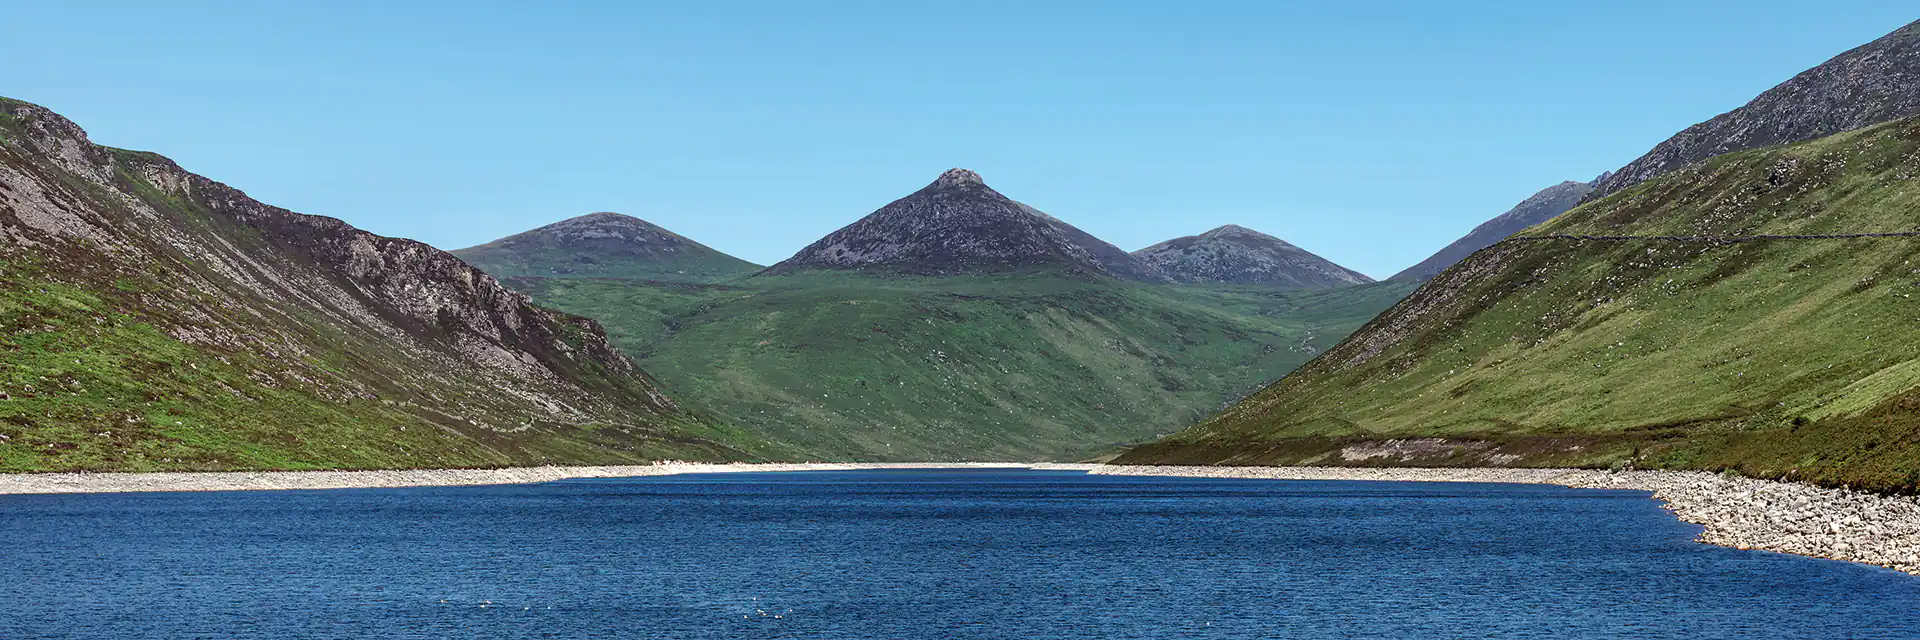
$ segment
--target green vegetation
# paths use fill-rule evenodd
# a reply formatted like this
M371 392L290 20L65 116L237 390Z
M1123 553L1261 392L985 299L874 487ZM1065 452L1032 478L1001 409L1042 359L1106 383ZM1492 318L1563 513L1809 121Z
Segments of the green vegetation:
M1371 285L1332 291L1279 291L1247 287L1182 287L1036 274L929 278L808 271L795 275L754 277L724 285L693 285L606 279L511 279L507 282L549 306L602 320L616 344L640 360L677 398L785 446L776 457L839 460L1010 460L1083 459L1177 429L1219 408L1223 403L1297 366L1406 293L1411 285Z
M636 461L676 452L672 446L610 454L583 428L547 431L542 437L502 435L494 443L477 440L424 420L394 403L365 395L337 376L346 354L335 353L301 364L278 363L245 351L217 352L185 344L127 310L152 283L125 277L108 293L46 279L27 263L15 261L0 268L0 351L7 355L0 367L0 472L67 470L188 470L455 467L510 465L538 458Z
M1920 237L1761 239L1739 242L1673 240L1509 240L1463 261L1300 371L1190 430L1124 455L1124 461L1257 464L1576 465L1709 469L1908 492L1920 485L1920 249ZM1584 206L1521 235L1730 237L1912 232L1920 200L1920 121L1908 120L1806 143L1725 156Z
M327 253L362 237L333 223L271 209L184 172L155 154L95 147L64 158L88 173L80 176L44 155L44 149L85 143L59 117L18 102L0 100L0 107L27 110L24 116L0 118L0 156L6 205L0 207L0 431L0 472L469 467L562 463L629 463L663 459L754 459L750 452L718 443L754 443L746 434L660 400L649 379L624 368L589 321L526 306L503 290L487 301L462 298L459 276L472 273L450 257L417 253L404 242L395 247L416 261L358 281L337 261L382 258L377 240L344 257ZM398 282L448 294L434 299L437 322L421 322L377 287ZM513 321L516 334L490 341L477 327ZM52 132L32 133L20 124L43 118ZM455 267L435 273L433 260ZM538 366L528 375L512 365Z

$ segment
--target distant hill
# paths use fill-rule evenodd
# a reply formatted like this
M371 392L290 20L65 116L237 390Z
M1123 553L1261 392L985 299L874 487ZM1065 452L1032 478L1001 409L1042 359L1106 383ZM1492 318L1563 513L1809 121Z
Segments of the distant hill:
M987 186L977 172L953 168L922 189L889 204L850 225L832 233L771 268L769 274L793 273L808 270L855 270L935 276L1045 272L1081 277L1104 276L1143 282L1166 282L1170 279L1124 251L1029 206L1010 199Z
M673 402L626 357L615 351L596 322L539 307L459 259L418 242L375 236L332 218L298 214L257 202L236 189L184 170L163 156L94 145L80 127L41 106L0 98L0 354L0 471L450 467L752 457L718 441L731 436Z
M710 248L638 218L609 212L580 216L451 253L497 277L518 276L571 277L617 277L689 282L721 281L755 273L762 267Z
M1697 163L1588 204L1468 257L1296 373L1188 430L1124 455L1128 462L1236 464L1626 466L1721 470L1889 491L1920 491L1920 290L1920 117L1794 145L1736 153Z
M1844 53L1765 92L1738 109L1686 129L1598 183L1589 199L1596 199L1713 156L1779 144L1805 141L1914 115L1920 115L1920 22L1913 23L1877 40Z
M1434 276L1473 253L1492 245L1519 231L1551 219L1571 209L1593 191L1594 184L1608 178L1607 173L1592 182L1567 181L1540 191L1506 212L1478 226L1465 236L1453 242L1423 261L1391 277L1395 281L1421 281Z
M833 460L1082 460L1177 430L1308 360L1405 295L1413 285L1393 283L1318 290L1138 283L1043 274L924 276L813 270L800 274L760 276L722 286L593 279L515 278L507 281L547 305L604 320L616 344L636 357L675 397L780 444L783 458Z
M1255 284L1298 288L1325 289L1373 282L1368 276L1343 267L1275 237L1235 225L1226 225L1199 235L1177 238L1133 252L1134 257L1178 282L1195 283Z

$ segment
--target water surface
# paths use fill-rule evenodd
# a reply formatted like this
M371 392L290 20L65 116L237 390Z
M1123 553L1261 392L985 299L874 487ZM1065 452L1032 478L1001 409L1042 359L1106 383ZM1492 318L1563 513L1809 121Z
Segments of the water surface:
M1135 478L1017 470L713 474L490 487L264 492L0 496L0 638L1274 638L1920 638L1920 579L1866 566L1695 544L1698 528L1676 521L1644 493L1520 485Z

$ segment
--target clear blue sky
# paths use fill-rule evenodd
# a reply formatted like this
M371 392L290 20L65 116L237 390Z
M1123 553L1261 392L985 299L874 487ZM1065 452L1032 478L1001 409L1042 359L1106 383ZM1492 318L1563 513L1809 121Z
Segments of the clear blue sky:
M0 94L43 104L77 120L99 143L159 152L274 205L341 218L366 229L455 249L589 211L612 210L639 216L741 257L766 264L959 166L979 170L994 187L1129 250L1230 222L1266 231L1374 276L1393 274L1542 187L1615 169L1681 128L1732 108L1801 70L1920 18L1911 1L1627 0L1612 2L695 2L413 3L353 2L62 2L10 3L0 21Z

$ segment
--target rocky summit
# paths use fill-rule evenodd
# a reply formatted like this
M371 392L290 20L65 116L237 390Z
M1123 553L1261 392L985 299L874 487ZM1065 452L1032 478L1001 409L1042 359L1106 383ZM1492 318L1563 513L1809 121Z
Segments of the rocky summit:
M1343 267L1278 238L1236 225L1226 225L1199 235L1177 238L1136 251L1132 255L1177 281L1184 283L1210 283L1255 284L1302 288L1329 288L1373 282L1368 276Z
M702 436L710 427L672 401L626 357L615 351L597 322L539 307L458 258L418 242L372 235L333 218L300 214L257 202L239 190L187 171L162 156L95 145L73 122L37 105L0 98L0 354L0 471L452 467L736 457L736 453Z
M710 282L756 273L762 267L726 254L638 218L611 212L599 212L566 220L476 246L451 252L494 276L587 277L618 277L687 282Z
M1590 199L1602 197L1666 173L1721 154L1809 140L1920 114L1920 22L1915 22L1877 40L1844 53L1765 92L1741 108L1686 129L1598 183Z
M1142 282L1166 282L1169 278L1120 249L1070 225L994 191L976 172L955 168L944 173L924 188L893 202L850 225L832 233L771 268L770 273L788 273L816 269L839 270L867 270L941 276L989 273L1052 272L1078 276L1107 276Z
M1538 192L1506 212L1479 225L1470 232L1419 263L1393 276L1390 280L1401 281L1421 281L1432 277L1476 252L1490 246L1524 229L1549 220L1571 209L1594 190L1593 186L1611 177L1609 172L1589 182L1566 181Z

